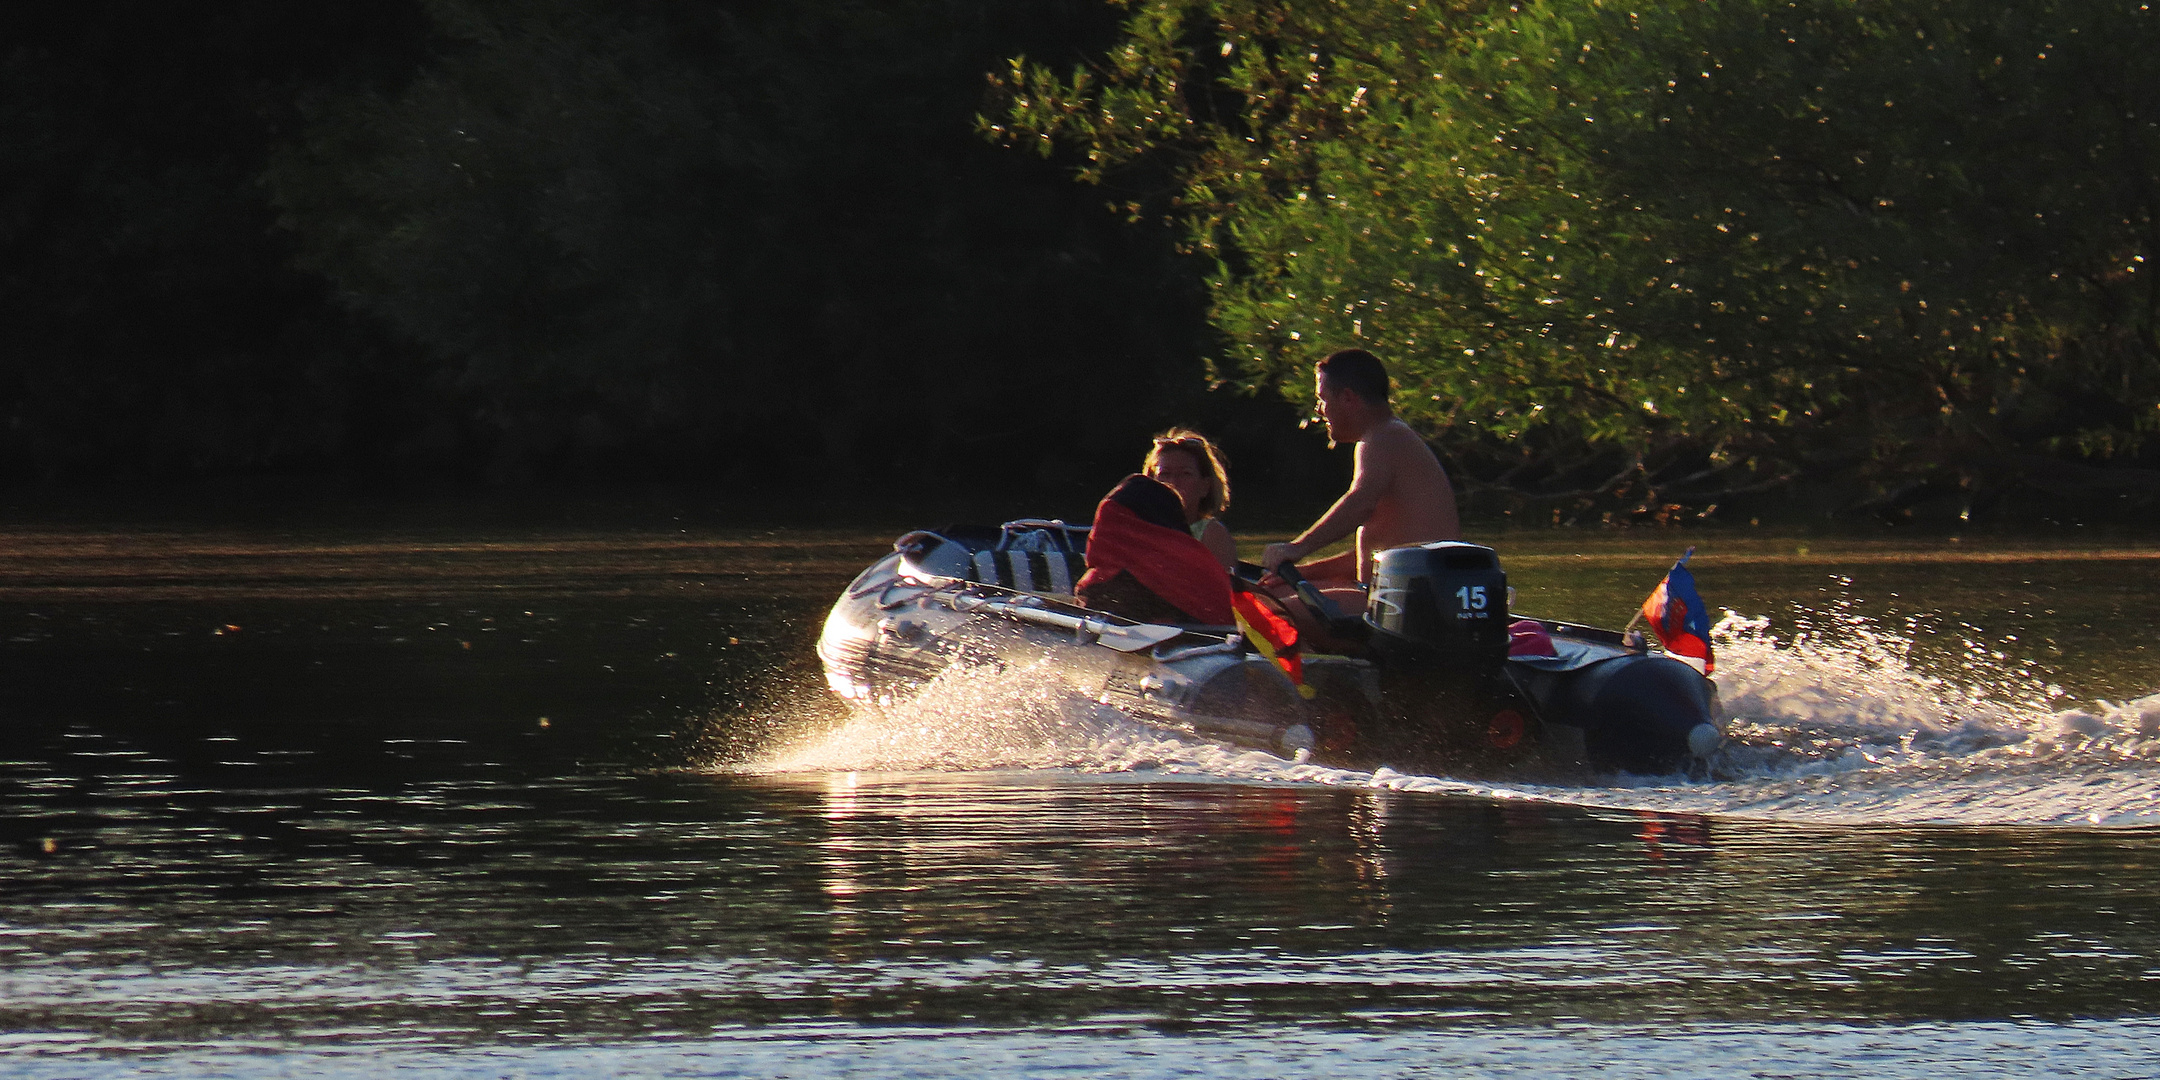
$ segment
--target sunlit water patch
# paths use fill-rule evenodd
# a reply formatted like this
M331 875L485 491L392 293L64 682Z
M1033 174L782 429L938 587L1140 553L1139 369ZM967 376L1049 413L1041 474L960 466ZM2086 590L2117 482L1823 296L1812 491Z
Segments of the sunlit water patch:
M370 572L343 546L297 562L281 537L241 564L198 548L94 571L15 566L12 606L0 604L0 974L0 1073L9 1076L625 1076L1866 1075L2147 1075L2160 1010L2159 829L1903 827L1898 821L2136 822L2149 770L2142 695L2160 684L2151 561L2045 565L1993 576L1902 564L1850 592L1927 597L1940 625L1909 625L1891 603L1858 621L1818 598L1823 563L1728 571L1710 595L1778 622L1727 625L1719 669L1742 736L1714 774L1529 786L1470 776L1328 769L1173 736L1041 689L1041 680L949 678L923 700L852 720L819 678L809 639L833 595L886 538L785 571L816 537L767 536L750 556L670 534L647 542L479 544L409 558L392 542ZM1641 597L1631 572L1575 569L1575 555L1542 568L1555 609L1617 624ZM763 753L762 776L702 768ZM81 564L93 547L64 537L46 546ZM778 732L822 732L775 754Z
M1486 777L1335 768L1180 736L1141 724L1029 671L948 670L914 699L855 713L842 723L754 763L755 771L1057 769L1377 788L1814 823L2160 825L2160 693L2124 702L2074 703L2025 662L1963 627L1944 634L1910 619L1903 628L1885 627L1841 604L1776 629L1769 619L1728 613L1714 631L1722 707L1728 715L1728 744L1695 776L1594 776L1577 785L1514 782Z
M1713 1025L1661 1030L1519 1030L1427 1032L1284 1030L1265 1036L1160 1033L1101 1023L1039 1033L904 1027L872 1032L840 1025L799 1025L726 1031L708 1039L576 1046L501 1046L458 1052L376 1047L277 1053L256 1047L175 1047L105 1059L88 1076L369 1077L412 1070L445 1077L859 1077L885 1079L950 1076L1196 1078L1266 1075L1544 1077L1594 1074L1604 1078L1757 1077L1797 1072L1828 1077L1958 1076L1976 1078L2064 1075L2147 1076L2155 1025L2148 1021L2087 1021L2063 1024L1998 1023L1768 1027ZM85 1076L83 1057L59 1055L65 1041L39 1048L17 1041L13 1050L46 1055L19 1057L10 1074L30 1080Z

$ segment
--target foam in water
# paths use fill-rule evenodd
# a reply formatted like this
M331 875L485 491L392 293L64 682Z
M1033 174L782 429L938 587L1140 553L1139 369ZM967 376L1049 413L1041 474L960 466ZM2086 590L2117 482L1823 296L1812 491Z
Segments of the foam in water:
M1089 718L1078 702L1049 691L1052 682L1018 668L1001 676L957 666L942 673L915 698L901 702L858 708L841 725L768 755L757 767L778 772L871 770L882 771L1071 767L1082 763L1072 755L1086 743L1080 734Z
M2124 703L2097 702L2088 708L2063 708L2063 692L1973 632L1931 635L1956 646L1948 655L1923 657L1917 621L1902 631L1886 629L1841 604L1824 614L1795 619L1795 629L1781 637L1766 619L1727 614L1713 632L1720 661L1718 676L1732 740L1713 764L1713 782L1688 785L1641 782L1624 797L1585 791L1577 801L1652 809L1825 822L2146 825L2160 823L2160 693Z
M1071 692L1039 671L950 669L911 701L856 712L838 726L754 764L762 772L1032 769L1183 774L1252 783L1302 783L1529 799L1622 809L1829 823L2160 825L2160 695L2063 709L2062 691L1975 635L1957 638L1953 657L1921 656L1924 626L1888 629L1840 604L1821 614L1804 614L1782 635L1767 620L1728 613L1713 631L1730 739L1703 778L1602 776L1581 786L1501 783L1477 778L1332 768L1162 732ZM1938 653L1943 634L1925 640Z
M1372 774L1323 768L1261 752L1211 743L1146 725L1071 691L1064 681L1025 666L1000 672L957 666L941 674L911 700L859 708L842 723L780 749L751 765L758 771L793 772L1036 769L1064 769L1093 772L1156 772L1259 781L1363 782Z

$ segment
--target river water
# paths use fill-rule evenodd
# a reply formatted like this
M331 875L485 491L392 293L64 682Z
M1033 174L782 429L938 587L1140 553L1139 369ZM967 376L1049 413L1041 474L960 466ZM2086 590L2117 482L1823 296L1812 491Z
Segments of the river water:
M2160 658L2160 548L2131 541L1823 540L1753 533L1495 536L1524 611L1619 624L1686 543L1706 599L1721 609L1718 676L1736 737L1709 776L1550 781L1320 769L1105 721L1028 683L957 679L886 715L851 717L826 696L809 648L829 599L889 538L860 532L576 529L106 530L54 525L0 533L0 1058L2 1076L355 1076L411 1067L457 1076L1859 1076L2160 1076Z

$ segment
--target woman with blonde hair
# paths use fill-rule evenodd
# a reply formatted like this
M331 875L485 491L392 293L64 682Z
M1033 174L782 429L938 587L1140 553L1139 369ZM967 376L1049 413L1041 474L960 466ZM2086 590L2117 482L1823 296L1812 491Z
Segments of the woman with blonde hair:
M1238 563L1234 539L1217 516L1229 508L1230 494L1226 460L1220 449L1198 432L1176 426L1155 438L1142 466L1144 475L1172 489L1182 502L1188 531L1229 571Z

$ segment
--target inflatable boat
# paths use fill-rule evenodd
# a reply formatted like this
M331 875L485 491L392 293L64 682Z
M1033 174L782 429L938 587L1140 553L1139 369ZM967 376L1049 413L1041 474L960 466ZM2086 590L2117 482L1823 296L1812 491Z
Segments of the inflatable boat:
M1510 615L1505 574L1492 548L1450 541L1377 552L1368 611L1356 621L1335 616L1331 636L1363 639L1350 655L1303 654L1290 664L1248 627L1144 623L1078 605L1071 590L1084 571L1087 528L1054 521L1019 521L1000 527L963 527L911 532L849 584L828 615L817 649L829 684L842 698L868 706L902 702L954 666L1024 673L1150 725L1286 756L1352 767L1476 771L1546 763L1650 775L1687 771L1721 744L1715 686L1703 673L1631 635L1562 621ZM1306 586L1302 601L1324 610L1326 600Z

